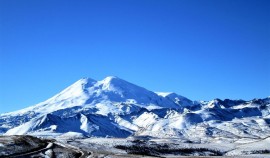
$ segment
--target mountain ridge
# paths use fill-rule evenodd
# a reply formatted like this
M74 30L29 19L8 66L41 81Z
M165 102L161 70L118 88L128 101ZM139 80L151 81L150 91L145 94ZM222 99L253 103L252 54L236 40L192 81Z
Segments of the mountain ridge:
M153 92L124 80L114 76L109 76L104 79L99 81L89 78L83 78L79 80L59 93L41 103L35 105L21 110L0 115L0 134L8 135L19 134L24 134L48 136L60 136L70 132L76 132L88 137L109 137L148 136L162 138L172 137L179 138L188 141L213 141L213 137L226 138L226 141L232 141L244 137L252 139L256 137L265 137L270 135L270 97L259 99L254 99L249 101L224 99L226 100L216 99L209 101L193 101L187 98L172 92L168 93L160 92ZM248 126L254 126L250 130Z

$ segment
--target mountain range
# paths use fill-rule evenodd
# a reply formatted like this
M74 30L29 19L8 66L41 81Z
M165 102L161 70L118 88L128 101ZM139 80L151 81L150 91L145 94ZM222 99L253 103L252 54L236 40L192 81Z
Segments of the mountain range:
M184 141L191 142L211 142L226 141L230 142L242 139L262 139L270 136L270 97L259 99L255 99L248 101L243 100L217 99L209 101L193 101L183 96L173 93L159 93L150 91L144 88L128 82L117 77L109 76L102 80L98 81L88 78L81 79L46 101L18 111L6 113L0 115L0 135L22 135L53 136L51 137L74 135L81 137L117 137L126 138L130 136L145 136L157 138L179 138Z

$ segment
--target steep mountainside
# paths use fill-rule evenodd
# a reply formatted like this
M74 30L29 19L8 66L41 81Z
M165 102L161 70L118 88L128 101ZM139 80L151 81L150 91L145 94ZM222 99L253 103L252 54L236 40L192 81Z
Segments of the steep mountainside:
M87 78L83 78L51 98L39 104L17 111L0 115L0 133L5 135L24 134L48 136L58 136L72 132L76 132L86 137L96 136L97 137L115 137L142 136L150 136L160 138L180 138L184 141L201 142L222 141L226 140L231 142L239 140L243 138L248 139L266 138L270 136L270 97L263 99L255 99L250 101L238 100L223 100L217 99L210 101L192 101L184 97L174 93L155 93L116 77L108 77L103 80L97 81Z

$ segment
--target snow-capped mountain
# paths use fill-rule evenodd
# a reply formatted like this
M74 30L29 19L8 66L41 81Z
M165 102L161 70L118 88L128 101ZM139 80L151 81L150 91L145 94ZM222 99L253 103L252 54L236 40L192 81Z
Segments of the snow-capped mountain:
M63 135L70 132L76 132L84 136L111 137L148 136L163 138L181 138L186 141L203 142L216 140L221 141L225 139L228 141L234 141L240 138L250 139L261 138L270 136L270 97L263 99L255 99L250 101L238 100L223 100L217 99L210 101L192 101L185 97L174 93L155 93L116 77L106 77L104 80L98 81L88 78L81 79L58 94L47 100L36 105L17 111L0 115L0 133L5 135L24 134L51 136L56 136Z

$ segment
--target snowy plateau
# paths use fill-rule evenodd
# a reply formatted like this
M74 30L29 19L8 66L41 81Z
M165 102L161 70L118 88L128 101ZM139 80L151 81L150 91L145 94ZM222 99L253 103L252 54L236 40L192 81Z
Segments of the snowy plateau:
M66 140L75 140L70 143L74 146L83 145L91 143L110 146L115 146L126 151L133 145L128 142L133 142L137 140L146 142L144 149L152 150L150 142L157 144L168 144L169 148L202 149L196 153L193 152L193 156L199 155L206 148L220 152L218 155L251 155L262 157L269 157L270 149L270 97L247 101L241 100L217 99L209 101L193 101L183 96L173 93L153 92L141 87L128 82L117 77L111 76L99 81L88 78L84 78L79 80L56 95L45 101L35 105L21 110L0 115L0 137L16 135L29 135L37 137L53 138L63 142L69 142ZM163 156L170 154L163 151ZM76 140L81 142L76 144ZM156 154L160 156L157 150ZM175 151L173 155L177 155Z

